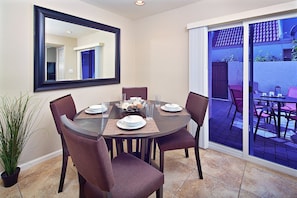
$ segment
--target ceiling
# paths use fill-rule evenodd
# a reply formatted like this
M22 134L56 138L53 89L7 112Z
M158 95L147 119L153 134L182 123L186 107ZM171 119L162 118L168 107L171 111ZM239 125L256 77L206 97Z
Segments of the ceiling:
M197 2L202 0L145 0L145 5L143 6L139 6L135 5L135 0L80 0L82 1L109 11L125 17L134 20L142 18L160 13L166 11L174 9L185 6L189 4Z

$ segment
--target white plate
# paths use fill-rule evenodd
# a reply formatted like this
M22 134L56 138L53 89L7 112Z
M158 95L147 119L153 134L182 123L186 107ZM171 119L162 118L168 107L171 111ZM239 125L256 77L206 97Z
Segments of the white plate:
M146 124L146 122L143 118L139 125L133 126L127 126L125 122L121 119L117 121L117 127L118 127L125 130L132 130L139 129L145 126Z
M94 110L90 110L89 108L85 110L85 113L90 114L98 114L106 112L108 108L106 107L101 108L103 109L99 109L95 111Z
M131 127L133 126L137 126L142 122L143 118L141 116L137 115L129 115L127 116L126 116L122 119L123 123L124 121L126 125Z
M180 107L180 106L175 109L169 109L165 107L167 106L164 105L160 107L162 110L169 112L177 112L182 111L182 107Z

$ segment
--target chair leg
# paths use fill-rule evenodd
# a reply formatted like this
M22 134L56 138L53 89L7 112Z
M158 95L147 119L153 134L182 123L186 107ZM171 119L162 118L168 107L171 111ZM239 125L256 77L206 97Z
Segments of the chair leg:
M156 192L156 198L163 198L163 184Z
M126 140L127 142L127 151L128 153L132 153L132 139L128 139Z
M140 152L140 139L136 139L136 151L137 153Z
M286 136L286 134L289 122L289 118L287 118L286 129L285 127L284 139Z
M153 142L154 142L153 145L154 143L153 148L153 160L155 160L156 154L156 148L157 142L156 144L155 138Z
M258 118L255 129L254 136L254 141L256 138L256 136L259 124L260 120L260 117L258 117Z
M113 139L111 139L110 144L110 154L112 160L113 158Z
M203 179L202 169L201 164L199 151L199 147L195 147L194 150L195 148L195 154L197 166L199 177L201 179Z
M160 162L159 162L160 164L159 167L160 165L159 170L162 172L164 172L164 151L160 151Z
M227 116L228 118L231 111L233 105L232 101L228 112Z
M67 151L63 148L63 153L62 166L60 180L58 192L59 193L63 191L63 187L65 178L66 172L68 161L68 155Z
M189 156L188 148L185 148L185 155L187 159Z
M235 110L232 120L230 127L230 131L232 128L233 124L236 114L236 110Z

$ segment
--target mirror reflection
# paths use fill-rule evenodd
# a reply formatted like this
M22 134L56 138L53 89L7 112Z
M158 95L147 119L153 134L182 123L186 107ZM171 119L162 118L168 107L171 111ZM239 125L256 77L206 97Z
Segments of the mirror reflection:
M120 29L118 28L70 15L34 5L34 92L42 91L71 88L115 84L120 84Z
M90 79L94 79L111 78L115 77L115 69L114 65L115 61L115 34L75 24L57 20L49 18L45 18L45 68L46 73L45 76L47 81L81 80Z

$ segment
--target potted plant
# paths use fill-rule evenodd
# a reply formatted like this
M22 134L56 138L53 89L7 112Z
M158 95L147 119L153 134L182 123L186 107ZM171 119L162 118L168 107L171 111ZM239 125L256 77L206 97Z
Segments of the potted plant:
M6 96L1 97L0 106L0 162L5 171L1 175L3 181L4 187L8 187L12 186L17 183L20 168L17 166L20 155L29 137L35 110L29 107L30 96L21 94L19 97L14 98L10 98Z

